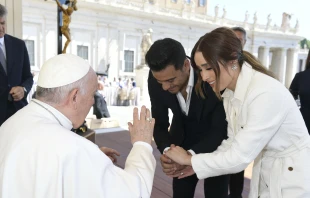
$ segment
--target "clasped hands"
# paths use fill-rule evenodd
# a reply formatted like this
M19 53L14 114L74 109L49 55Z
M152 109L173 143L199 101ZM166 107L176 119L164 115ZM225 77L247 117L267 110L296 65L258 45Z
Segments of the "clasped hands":
M164 153L160 158L162 167L163 167L163 171L167 176L174 177L178 177L178 180L179 179L193 175L195 173L191 165L191 159L192 155L187 151L182 148L183 147L176 146L172 143L169 150Z

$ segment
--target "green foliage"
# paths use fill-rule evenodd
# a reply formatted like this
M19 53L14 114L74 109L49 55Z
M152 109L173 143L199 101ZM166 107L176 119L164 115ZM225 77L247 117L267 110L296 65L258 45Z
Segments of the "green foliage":
M304 39L299 42L301 50L302 49L310 49L310 40L307 40L306 38Z

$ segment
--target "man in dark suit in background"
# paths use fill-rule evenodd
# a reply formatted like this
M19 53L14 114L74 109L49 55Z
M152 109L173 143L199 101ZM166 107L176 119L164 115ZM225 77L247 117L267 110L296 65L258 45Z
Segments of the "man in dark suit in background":
M104 84L100 81L98 81L98 89L95 94L94 97L95 103L94 101L93 108L93 114L97 116L95 117L98 119L105 118L109 118L110 116L107 106L106 102L103 96L99 91L103 91L104 87Z
M243 49L245 45L247 40L247 35L245 29L241 27L233 27L232 30L233 30L240 41L242 45L242 47Z
M27 104L26 98L27 94L31 89L33 84L33 77L30 70L30 65L28 53L25 45L24 41L6 34L6 20L7 10L4 6L0 4L0 64L1 62L0 71L0 127L2 123L16 112Z
M146 62L150 68L148 83L148 87L151 103L152 115L155 119L154 138L160 152L163 154L160 159L164 172L168 175L173 175L173 198L190 198L194 197L195 190L198 179L196 175L180 179L176 177L182 175L182 170L190 167L185 167L175 163L166 157L164 153L173 144L181 146L193 155L196 153L207 153L215 151L224 139L227 138L227 124L225 120L225 114L222 102L218 100L214 93L207 83L205 85L205 91L206 99L201 98L195 91L194 87L197 80L197 75L191 65L189 60L186 56L183 46L178 41L168 38L154 42L146 55ZM210 198L227 198L228 192L228 176L227 175L204 179L204 185L205 197ZM172 110L173 116L171 126L169 122L168 108Z

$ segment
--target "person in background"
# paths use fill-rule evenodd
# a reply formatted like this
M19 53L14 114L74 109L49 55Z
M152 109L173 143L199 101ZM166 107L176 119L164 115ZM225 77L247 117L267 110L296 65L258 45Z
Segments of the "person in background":
M241 27L233 27L232 29L235 33L238 38L241 42L242 47L243 49L245 45L247 40L247 35L245 29Z
M118 79L118 84L117 84L119 88L124 88L125 86L124 82L120 76Z
M37 84L37 99L33 99L30 104L16 113L0 127L0 198L36 197L45 198L71 198L124 197L129 198L150 197L151 193L156 163L151 145L155 120L151 118L150 111L143 106L139 116L137 107L133 111L133 124L128 122L131 139L133 146L126 161L124 169L119 168L112 163L113 155L118 154L114 149L103 148L104 153L92 142L69 130L81 126L94 102L94 95L98 88L96 74L85 60L77 56L69 54L60 54L46 61L42 66ZM112 160L108 157L112 155Z
M218 97L223 99L228 125L228 139L223 141L219 147L212 153L189 155L186 150L178 146L172 145L166 155L175 162L182 165L193 166L189 169L179 179L196 173L199 179L203 179L242 171L254 160L249 198L281 198L301 198L310 197L310 137L300 112L293 98L287 88L277 80L273 76L255 57L248 52L242 50L242 46L232 29L222 27L214 30L199 39L192 52L192 64L200 74L197 89L202 97L201 82L208 82Z
M191 65L189 60L186 56L185 51L181 43L170 38L155 41L147 53L145 58L146 62L150 69L148 80L148 90L150 95L152 116L156 119L154 131L154 138L158 148L162 154L160 158L163 170L167 175L173 177L173 198L193 198L198 180L197 175L182 179L177 179L187 167L179 165L167 157L165 153L169 148L170 144L175 144L180 146L187 150L192 156L198 153L213 152L227 136L227 124L225 120L225 114L222 102L216 97L210 86L206 82L203 86L207 97L205 100L197 94L194 89L194 85L197 81L198 77ZM204 193L206 198L227 198L228 192L228 176L221 176L217 177L209 178L204 181ZM173 116L171 124L169 122L169 109L171 109Z
M131 78L132 87L135 88L136 86L136 81L133 79L135 78Z
M93 107L93 114L97 116L95 117L98 119L105 118L109 118L110 116L107 106L107 104L103 96L100 92L102 92L104 88L103 82L99 81L98 82L98 89L95 94L94 97L95 101Z
M117 81L116 77L114 77L112 83L111 81L111 86L114 87L119 87L119 83Z
M295 99L296 100L299 96L300 102L300 110L308 130L309 133L310 131L310 48L307 56L305 70L296 74L289 88L291 92Z
M24 41L12 36L6 34L6 22L7 10L4 6L0 4L0 70L0 126L10 117L14 114L19 110L28 104L27 99L27 95L31 89L33 84L33 77L31 73L30 64L28 53L26 46Z

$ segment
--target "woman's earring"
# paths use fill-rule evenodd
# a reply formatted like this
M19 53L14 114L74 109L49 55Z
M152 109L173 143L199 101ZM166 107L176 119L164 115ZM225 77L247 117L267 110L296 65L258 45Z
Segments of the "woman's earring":
M235 70L239 67L237 65L233 65L231 68L233 70Z

